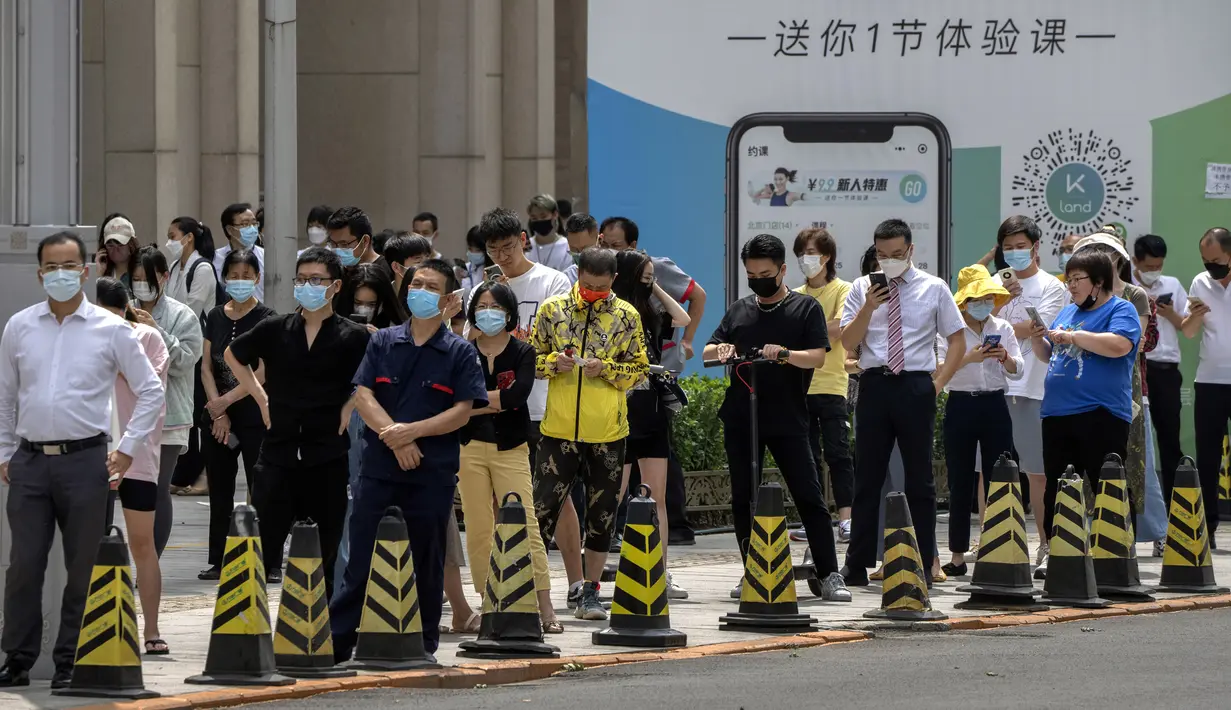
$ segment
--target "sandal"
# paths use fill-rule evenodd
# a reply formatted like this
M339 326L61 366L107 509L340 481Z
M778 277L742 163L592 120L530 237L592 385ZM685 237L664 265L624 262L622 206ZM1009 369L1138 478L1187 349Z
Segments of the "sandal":
M564 626L555 618L548 620L541 621L543 634L560 634L564 633Z
M481 628L481 614L477 612L473 612L466 622L463 628L455 631L455 633L478 633Z
M876 581L882 581L884 578L884 571L883 567L882 567L869 574L869 580Z
M170 652L169 647L165 641L161 639L152 639L145 641L145 655L168 655Z
M945 582L949 579L942 567L932 574L931 581L934 583L940 583Z

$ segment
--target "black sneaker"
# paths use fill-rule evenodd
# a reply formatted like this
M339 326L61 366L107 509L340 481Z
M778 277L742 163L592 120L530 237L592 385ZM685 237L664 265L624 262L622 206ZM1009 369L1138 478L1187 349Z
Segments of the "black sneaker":
M866 569L862 567L858 567L852 568L848 566L844 566L840 572L847 586L869 586L869 577Z
M70 688L73 673L72 668L58 668L54 674L50 684L52 690Z
M668 541L670 546L692 546L696 544L695 534L690 530L676 531L673 527L669 532Z
M599 597L599 584L594 582L586 581L583 585L578 605L575 611L575 617L584 620L606 620L608 616Z
M220 579L220 574L221 570L219 565L211 565L211 566L200 571L197 576L198 579L204 581L216 581Z
M283 579L283 575L281 569L275 569L267 572L266 578L267 584L280 584Z
M0 667L0 687L12 687L27 686L30 684L29 671L10 660Z

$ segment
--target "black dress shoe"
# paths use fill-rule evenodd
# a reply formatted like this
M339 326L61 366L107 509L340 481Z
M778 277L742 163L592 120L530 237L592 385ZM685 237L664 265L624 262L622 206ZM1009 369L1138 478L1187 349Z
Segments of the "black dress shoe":
M30 684L29 671L11 662L7 662L3 667L0 667L0 687L10 687L27 686Z
M64 668L62 669L57 669L54 674L50 685L51 689L64 689L70 687L72 679L72 668Z
M690 531L686 531L678 533L671 529L668 538L669 545L682 546L691 546L696 544L695 534Z
M267 583L272 584L277 584L281 583L283 579L283 575L281 569L276 569L268 571L266 578Z
M219 565L211 565L211 566L200 571L197 576L198 579L204 581L218 581L220 578L221 569Z
M955 565L952 563L947 563L940 568L948 577L958 577L967 575L968 571L968 567L966 563L962 563L961 565Z
M855 586L869 586L869 577L866 569L861 567L853 568L853 569L848 566L842 566L840 573L848 587Z

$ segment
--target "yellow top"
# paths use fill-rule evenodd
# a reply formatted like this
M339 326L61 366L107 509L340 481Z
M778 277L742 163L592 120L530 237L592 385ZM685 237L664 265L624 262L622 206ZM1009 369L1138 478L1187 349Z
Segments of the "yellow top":
M808 394L821 394L846 396L848 392L848 374L844 369L845 351L839 339L831 338L830 343L831 350L827 353L823 367L815 370ZM813 289L806 284L797 289L797 292L811 296L821 305L826 322L841 318L847 297L852 287L851 283L835 278L820 289Z

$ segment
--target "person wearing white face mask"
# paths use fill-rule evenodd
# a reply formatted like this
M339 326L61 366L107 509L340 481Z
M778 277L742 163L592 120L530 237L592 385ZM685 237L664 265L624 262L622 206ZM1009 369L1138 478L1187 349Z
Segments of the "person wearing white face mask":
M978 476L974 469L977 448L982 454L982 471L991 471L1000 452L1012 451L1013 426L1005 396L1008 381L1020 379L1024 373L1024 361L1011 324L991 314L995 307L1008 302L1011 294L994 280L984 266L977 264L961 270L954 300L963 311L965 349L952 354L961 360L961 367L949 383L944 422L944 436L950 498L949 548L953 558L941 569L949 576L967 575L965 555L970 550L970 520L972 492ZM984 477L980 499L984 499L990 486L990 477ZM949 360L949 347L944 343L939 351L941 359Z
M796 290L817 300L825 316L831 349L823 366L815 370L807 394L810 428L809 437L817 470L822 471L822 458L827 466L832 501L838 512L837 541L849 542L854 488L854 467L849 444L850 429L846 396L849 376L844 367L846 352L840 341L840 323L851 284L836 276L836 242L826 229L811 228L800 231L793 245L793 251L806 278L806 283ZM791 538L800 541L799 531L794 531Z
M306 233L309 243L309 248L313 246L323 246L328 236L326 225L334 209L324 204L312 207L308 212L305 225ZM307 249L298 250L296 259L303 254Z
M166 287L166 295L190 307L193 312L202 315L225 300L225 293L218 283L217 275L212 262L215 252L212 234L209 228L193 217L176 217L167 228L165 251L169 258L170 272Z

